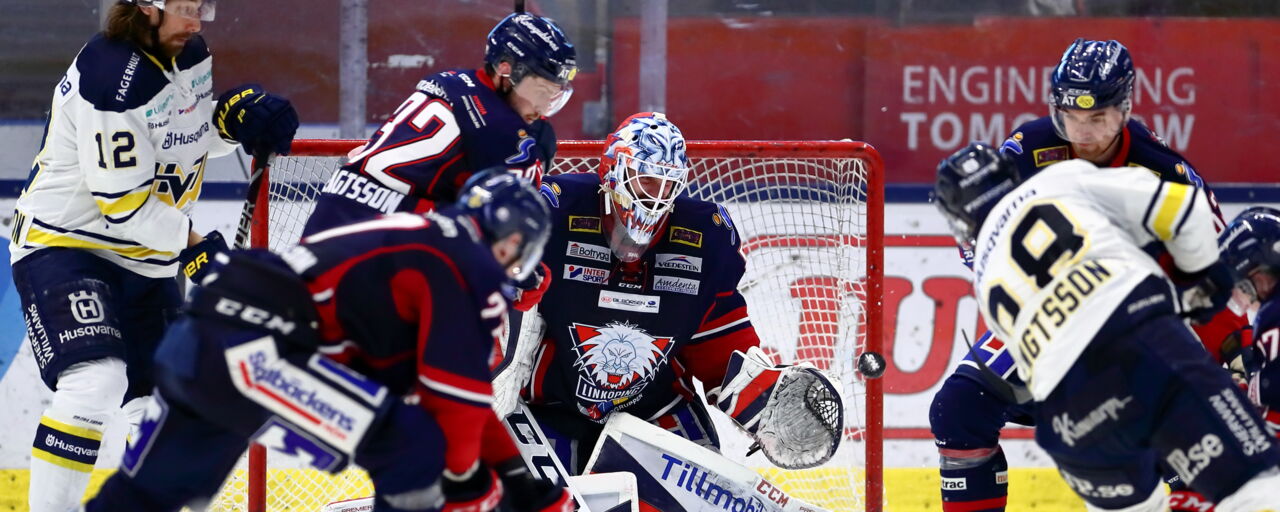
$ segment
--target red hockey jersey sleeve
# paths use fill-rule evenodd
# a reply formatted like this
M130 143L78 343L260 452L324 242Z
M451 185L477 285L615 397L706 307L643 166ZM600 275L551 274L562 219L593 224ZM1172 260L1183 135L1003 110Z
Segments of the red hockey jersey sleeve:
M699 326L679 355L680 363L707 386L718 386L724 378L730 355L736 350L745 351L750 347L759 345L760 341L748 315L746 300L736 289L745 271L745 260L739 251L740 242L735 232L709 265L718 269L707 278L707 284L713 286L716 292L714 301L699 321ZM719 211L727 218L728 214L723 208Z
M419 325L419 354L416 386L421 405L435 417L445 434L447 446L446 468L460 474L470 468L480 455L484 429L478 428L491 420L492 389L489 366L496 334L500 336L507 309L506 301L497 290L482 298L479 303L462 298L474 296L462 274L455 269L452 276L405 274L393 280L392 285L397 295L412 296L413 300L396 302L418 304L417 310L401 313L418 316Z

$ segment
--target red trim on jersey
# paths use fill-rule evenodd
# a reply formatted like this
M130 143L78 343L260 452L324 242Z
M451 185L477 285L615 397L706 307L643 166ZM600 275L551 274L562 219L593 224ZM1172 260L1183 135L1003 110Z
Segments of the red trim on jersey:
M496 91L496 87L492 80L483 68L475 69L474 73L479 81L490 89Z
M1114 159L1113 158L1108 167L1121 167L1125 166L1128 160L1130 145L1130 132L1126 123L1121 132L1121 147Z
M938 448L939 454L944 457L961 458L980 458L993 455L1000 448L996 447L988 447L989 448L966 449L960 449Z
M401 269L391 277L389 284L392 294L392 301L399 317L406 322L415 322L419 320L419 309L425 300L428 305L431 301L429 285L424 275L416 269Z
M984 500L966 501L957 502L955 501L944 501L942 507L944 512L972 512L992 510L1005 510L1008 496L993 498Z
M438 181L448 168L458 162L464 155L461 152L443 164L441 166L437 171L427 187L426 193L430 194L434 191ZM449 149L445 149L447 153ZM442 151L441 155L445 153ZM452 148L451 144L450 149Z
M704 320L695 333L701 333L724 326L747 317L747 311L745 306L740 306L719 317L708 322ZM716 308L713 304L712 309ZM712 313L709 309L708 314Z
M689 369L690 373L703 382L705 386L714 387L721 384L725 375L730 357L735 350L745 352L751 347L760 345L760 341L754 327L748 323L744 323L746 328L738 330L697 343L685 345L681 350L680 358Z
M432 393L422 392L430 388L418 383L421 406L431 414L442 430L445 438L445 467L456 474L462 474L473 466L481 454L481 442L485 429L475 427L487 421L486 415L493 416L492 408L487 405L473 405L464 403Z

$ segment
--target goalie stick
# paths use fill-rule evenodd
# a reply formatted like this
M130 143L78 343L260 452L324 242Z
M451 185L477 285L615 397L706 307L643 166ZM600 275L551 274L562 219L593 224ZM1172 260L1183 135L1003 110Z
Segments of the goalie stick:
M566 486L577 503L579 511L590 512L585 498L573 483L568 473L556 455L553 448L536 420L522 401L517 401L516 410L502 420L504 424L513 438L526 465L536 477Z

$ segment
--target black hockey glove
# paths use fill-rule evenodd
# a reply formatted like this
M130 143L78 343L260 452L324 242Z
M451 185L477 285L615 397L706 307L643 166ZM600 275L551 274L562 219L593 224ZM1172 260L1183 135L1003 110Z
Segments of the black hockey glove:
M255 156L271 154L287 155L299 124L296 111L287 99L266 92L260 85L246 84L223 93L219 98L214 115L214 124L223 139L240 143L246 151Z
M522 512L572 512L576 505L568 489L555 484L548 480L536 478L531 474L521 457L515 457L498 465L497 470L504 485L506 509Z
M458 475L446 470L442 478L442 488L447 500L441 512L487 512L495 509L500 504L503 494L503 485L493 470L478 462L476 466L466 473Z
M228 246L220 232L212 231L206 235L202 241L181 251L178 257L183 274L193 282L198 285L202 283L212 263L215 254L228 251Z
M1220 260L1200 271L1188 274L1175 270L1173 279L1178 285L1178 300L1182 303L1183 316L1190 318L1194 324L1204 324L1210 321L1227 303L1231 296L1234 285L1234 279L1228 266Z

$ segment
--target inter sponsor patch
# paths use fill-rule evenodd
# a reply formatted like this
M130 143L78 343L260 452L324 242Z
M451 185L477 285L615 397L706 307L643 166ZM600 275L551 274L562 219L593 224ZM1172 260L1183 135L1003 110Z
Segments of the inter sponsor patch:
M598 245L578 242L569 242L566 251L566 256L580 258L607 263L611 261L612 257L611 251L606 247Z
M670 253L658 253L655 258L654 268L659 269L668 269L692 272L701 272L702 266L702 258L680 254Z
M601 233L601 220L599 217L587 216L577 216L571 215L569 218L569 230L573 232L580 232Z
M678 243L695 247L700 248L702 244L702 233L698 231L673 225L670 230L669 240L674 243Z
M563 270L563 278L565 279L597 284L603 284L608 280L610 272L605 269L591 267L587 267L579 265L567 264Z
M655 276L652 288L656 291L670 292L694 295L698 294L700 284L699 280L667 276Z
M661 296L651 295L643 295L619 292L615 292L607 290L601 290L598 301L598 306L603 308L648 313L659 313Z
M1041 167L1070 159L1070 153L1067 146L1055 146L1046 148L1038 149L1033 152L1033 156L1036 167Z

